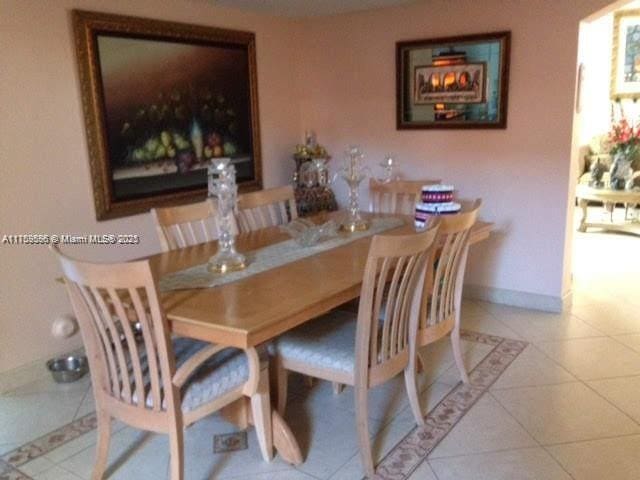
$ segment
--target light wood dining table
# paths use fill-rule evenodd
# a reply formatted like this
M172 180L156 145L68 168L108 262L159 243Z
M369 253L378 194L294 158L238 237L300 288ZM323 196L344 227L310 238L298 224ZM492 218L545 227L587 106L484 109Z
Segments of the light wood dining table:
M165 292L160 296L173 334L242 349L258 347L286 332L359 296L371 235L345 244L336 248L220 286ZM217 241L201 244L148 257L158 277L206 262L217 250ZM273 410L273 431L274 445L285 461L300 465L302 457L297 441L282 418ZM289 236L276 226L238 235L235 240L238 251L247 252L287 240ZM240 401L223 411L226 418L244 428L250 421L250 410ZM477 222L470 235L470 243L476 243L488 238L493 227L491 223ZM405 216L405 225L388 230L383 234L404 234L414 231L413 218ZM341 211L311 217L317 223L338 217ZM364 214L365 219L388 214Z

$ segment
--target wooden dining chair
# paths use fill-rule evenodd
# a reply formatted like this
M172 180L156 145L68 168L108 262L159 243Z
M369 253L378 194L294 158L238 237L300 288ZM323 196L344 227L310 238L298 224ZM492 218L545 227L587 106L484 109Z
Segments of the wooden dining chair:
M409 215L413 215L415 211L415 203L420 201L422 187L426 185L440 184L440 180L419 180L415 181L405 180L395 180L388 182L380 182L375 179L370 179L369 190L369 211L377 213L392 213Z
M286 403L288 371L294 372L355 387L356 420L362 464L368 476L374 475L374 466L369 437L367 396L368 390L387 381L403 371L408 397L417 423L423 425L424 421L419 406L415 369L415 336L417 331L426 266L438 229L438 220L425 232L406 235L380 235L373 237L368 255L361 291L358 314L336 310L279 337L275 344L275 359L278 390L278 410L283 415ZM383 322L379 322L382 307L387 311Z
M247 232L259 229L288 223L298 217L294 191L291 186L286 186L253 192L240 195L238 199L238 210L237 219L240 232Z
M255 349L241 350L183 338L171 339L166 318L158 298L155 279L147 261L113 264L99 264L76 261L61 254L57 247L52 247L60 261L71 302L78 320L89 363L96 406L98 437L96 458L92 479L101 479L105 471L111 432L111 418L119 419L132 427L170 435L170 479L182 480L184 455L183 428L246 395L251 399L253 417L262 454L267 462L273 455L268 373L266 362L261 362ZM135 329L131 317L131 311L135 312L135 321L139 323L139 329Z
M473 202L463 202L462 213L442 216L437 241L439 252L434 261L429 261L417 338L417 350L421 364L425 367L425 361L421 355L421 348L439 340L450 334L455 362L464 383L469 382L462 355L460 341L460 319L463 285L468 253L470 232L476 221L482 201L478 199Z
M168 251L218 239L217 210L215 199L208 199L202 202L185 205L151 209L162 251ZM233 219L232 230L237 234L237 225Z

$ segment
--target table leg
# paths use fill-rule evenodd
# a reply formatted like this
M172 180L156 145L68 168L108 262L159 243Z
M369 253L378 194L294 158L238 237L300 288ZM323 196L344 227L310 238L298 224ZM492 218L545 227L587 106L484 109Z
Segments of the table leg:
M300 448L296 439L285 421L272 406L272 428L273 442L277 451L286 462L295 465L303 464L303 460ZM249 398L244 397L228 405L221 410L222 417L226 420L242 429L248 428L248 426L253 424L250 402Z
M613 202L604 202L605 210L609 212L610 220L611 223L613 223L613 216L616 204Z
M582 232L586 232L586 228L587 212L588 201L584 199L580 199L579 201L579 205L582 210L582 217L580 221L580 224L578 228L578 231Z

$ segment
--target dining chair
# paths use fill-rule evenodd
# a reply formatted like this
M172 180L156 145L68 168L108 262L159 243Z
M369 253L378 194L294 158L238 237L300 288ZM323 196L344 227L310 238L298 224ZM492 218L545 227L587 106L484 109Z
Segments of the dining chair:
M298 217L294 191L291 186L286 186L247 193L240 195L238 199L238 210L237 219L240 232L248 232L267 227L280 225L290 222Z
M415 368L416 359L415 344L426 266L439 227L437 219L425 232L406 235L377 235L372 238L364 274L358 313L336 310L303 325L279 337L274 344L279 412L283 415L286 403L288 372L295 372L333 382L354 386L357 430L362 464L368 476L374 475L374 466L370 443L368 424L368 390L387 381L403 371L408 397L417 423L423 425L424 421L419 406ZM381 307L387 311L383 322L379 322Z
M426 185L440 184L440 180L395 180L388 182L381 182L375 179L370 179L369 188L369 211L377 213L392 213L409 215L413 215L415 211L415 203L420 201L422 187Z
M417 351L420 362L424 368L426 364L420 349L450 334L455 362L463 383L468 383L469 381L462 356L460 340L461 305L464 279L468 253L470 232L476 221L482 201L478 199L473 202L463 202L462 213L440 216L441 220L437 243L439 250L436 258L428 263L428 269L417 337Z
M372 178L369 183L369 211L373 213L385 213L409 215L414 215L416 202L420 201L422 187L426 185L440 184L441 180L393 180L389 182L381 182ZM340 306L340 309L344 310L357 311L358 307L357 299ZM333 386L333 390L335 394L341 393L344 386L334 381Z
M162 251L168 251L218 239L217 210L216 202L210 198L201 202L184 205L159 208L153 208L151 212L154 220ZM231 229L237 234L237 226L234 218Z
M104 478L111 433L111 418L118 419L136 428L168 434L170 447L170 479L183 480L184 447L183 429L196 421L245 396L250 397L253 417L263 459L268 462L273 455L268 373L266 362L261 362L255 349L241 350L183 338L170 338L166 317L158 298L155 278L147 261L113 264L98 264L77 261L63 255L56 247L52 247L61 264L69 296L78 321L89 362L96 407L98 438L92 480Z

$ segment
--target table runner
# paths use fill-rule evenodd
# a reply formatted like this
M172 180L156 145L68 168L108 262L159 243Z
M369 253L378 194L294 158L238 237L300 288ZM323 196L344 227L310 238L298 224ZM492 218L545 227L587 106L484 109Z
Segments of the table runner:
M372 218L369 230L344 235L344 234L325 240L311 247L302 247L292 239L248 252L242 252L246 257L248 265L244 270L227 273L223 275L209 272L206 263L185 269L162 277L159 282L160 291L165 292L175 290L198 288L209 288L226 284L246 278L254 275L346 244L356 240L377 234L390 229L402 226L405 222L400 218L394 217Z

